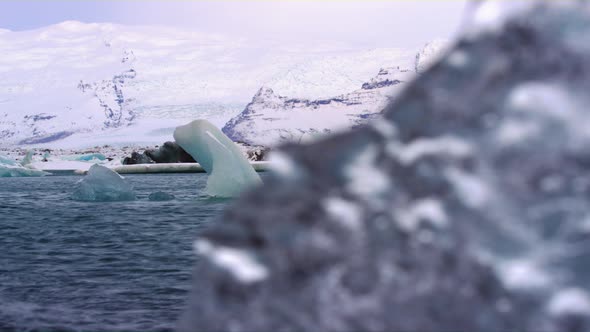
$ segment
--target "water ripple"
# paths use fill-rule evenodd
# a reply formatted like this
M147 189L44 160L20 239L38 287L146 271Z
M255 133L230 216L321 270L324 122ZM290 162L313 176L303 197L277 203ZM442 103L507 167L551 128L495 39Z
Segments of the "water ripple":
M0 316L0 330L86 331L91 330L130 331L168 331L174 329L177 318L184 306L191 282L191 275L194 262L191 245L199 229L219 213L229 201L206 198L202 193L206 179L205 175L183 174L179 175L146 175L125 177L135 186L139 200L131 202L88 203L72 201L69 196L78 177L0 178ZM164 202L150 202L146 197L154 191L163 191L176 195L176 200Z

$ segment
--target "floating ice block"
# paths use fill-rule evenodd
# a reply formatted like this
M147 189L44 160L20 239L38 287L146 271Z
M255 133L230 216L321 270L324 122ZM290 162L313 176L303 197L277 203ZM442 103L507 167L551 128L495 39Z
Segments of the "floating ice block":
M49 175L49 173L34 169L26 167L24 167L20 164L15 161L8 158L4 156L0 155L0 177L32 177Z
M72 196L72 199L82 201L124 201L135 200L136 196L132 186L125 181L124 178L108 168L95 164L89 170L87 175L81 180L76 183L75 191Z
M206 120L196 120L186 125L178 127L174 133L174 137L177 143L197 161L209 175L206 191L208 195L219 197L233 197L237 195L246 188L257 185L262 183L259 176L234 142L232 141L216 127Z
M34 152L32 150L28 150L26 155L24 159L22 160L21 164L22 166L26 166L31 164Z

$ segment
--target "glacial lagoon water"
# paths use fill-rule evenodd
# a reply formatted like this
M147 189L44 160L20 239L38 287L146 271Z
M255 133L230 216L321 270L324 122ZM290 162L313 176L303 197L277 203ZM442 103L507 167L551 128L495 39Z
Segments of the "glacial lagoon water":
M129 175L125 177L136 189L138 200L129 202L78 202L70 199L75 182L79 180L80 176L53 176L37 178L0 178L0 330L78 331L83 330L136 331L161 331L174 329L178 318L184 308L190 288L195 257L192 250L192 244L200 229L217 216L231 200L210 198L204 194L207 174L158 174L154 175ZM158 191L173 194L176 199L169 201L150 201L147 196Z

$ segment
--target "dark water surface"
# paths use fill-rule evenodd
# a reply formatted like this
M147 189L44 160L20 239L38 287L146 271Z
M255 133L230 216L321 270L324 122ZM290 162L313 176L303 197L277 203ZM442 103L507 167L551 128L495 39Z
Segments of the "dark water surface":
M218 214L231 200L212 199L202 194L206 179L205 174L183 174L179 175L145 175L125 176L136 189L138 200L133 202L90 203L73 201L69 198L74 184L81 177L0 178L0 330L38 330L149 331L174 329L178 317L184 308L190 286L195 257L192 251L192 244L200 228ZM154 202L146 200L149 193L162 191L176 195L176 200L165 202Z

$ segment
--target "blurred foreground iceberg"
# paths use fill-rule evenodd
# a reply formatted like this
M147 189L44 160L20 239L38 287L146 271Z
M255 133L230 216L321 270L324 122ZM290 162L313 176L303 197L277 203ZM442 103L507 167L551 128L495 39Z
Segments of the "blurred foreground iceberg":
M384 117L371 125L312 145L284 147L281 162L283 171L267 181L264 187L245 195L198 239L195 246L200 258L189 308L179 326L185 331L590 331L590 109L590 16L588 3L581 1L548 1L493 25L475 31L456 42L447 55L413 83L384 112ZM249 271L265 271L254 278L242 278ZM479 18L489 18L491 11Z
M126 201L135 200L136 196L132 186L125 181L119 174L106 167L95 164L89 170L87 175L81 180L77 182L72 199L80 201L96 201L100 202L109 201Z
M0 177L35 177L49 175L48 173L21 165L21 164L4 156L0 155Z
M208 195L219 197L233 197L237 195L247 188L261 184L260 178L238 147L224 134L216 127L206 120L197 120L185 125L177 128L174 133L174 137L177 143L196 160L198 160L200 164L208 174L207 186L206 190Z

